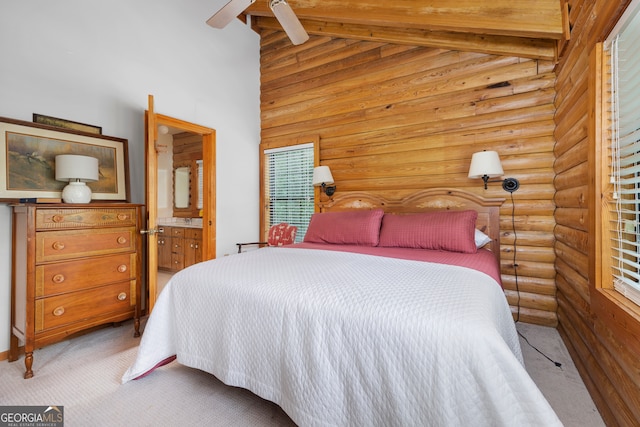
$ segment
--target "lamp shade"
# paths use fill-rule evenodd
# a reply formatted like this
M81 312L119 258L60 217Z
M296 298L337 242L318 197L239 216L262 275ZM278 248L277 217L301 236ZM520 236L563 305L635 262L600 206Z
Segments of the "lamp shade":
M483 176L494 177L498 177L504 175L504 173L498 153L495 151L483 151L474 153L472 157L468 175L469 178L482 178Z
M327 184L329 185L335 183L333 178L329 166L319 166L314 168L313 175L313 186L319 186L323 184Z
M74 181L87 182L98 181L98 176L99 172L98 167L98 159L93 157L78 155L57 155L55 159L55 179L59 181Z
M59 181L67 181L70 183L62 190L62 198L65 203L90 203L92 196L91 190L84 182L98 181L99 175L99 168L98 159L93 157L78 155L58 155L55 159L55 178Z

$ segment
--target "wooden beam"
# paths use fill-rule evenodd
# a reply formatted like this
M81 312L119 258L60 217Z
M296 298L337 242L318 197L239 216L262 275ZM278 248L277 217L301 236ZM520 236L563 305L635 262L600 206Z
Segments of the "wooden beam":
M450 50L466 51L553 61L557 61L557 41L549 39L540 39L506 36L485 35L425 30L410 28L399 28L356 25L352 24L346 25L333 22L306 20L301 20L303 25L309 34L328 36L339 38L438 48ZM254 28L282 31L282 28L275 18L263 17L254 17Z
M350 25L397 28L490 35L561 40L566 38L566 22L563 18L564 13L563 6L559 0L414 0L396 0L385 2L376 0L287 0L299 19L343 24L346 28ZM252 16L273 16L267 1L255 1L245 12Z

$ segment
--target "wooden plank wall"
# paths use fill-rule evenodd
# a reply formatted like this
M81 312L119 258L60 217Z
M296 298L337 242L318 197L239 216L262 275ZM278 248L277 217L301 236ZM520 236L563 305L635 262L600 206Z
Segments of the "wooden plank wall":
M503 197L507 199L501 209L501 239L503 284L514 315L522 321L552 326L556 325L554 230L554 120L555 76L552 63L520 58L314 36L301 46L292 46L282 31L261 33L261 123L263 143L311 135L320 136L320 164L331 166L338 192L370 191L388 198L400 198L418 189L437 187L464 188L488 197ZM513 194L514 204L499 184L492 184L485 191L481 181L466 178L472 153L486 149L499 151L506 175L520 180L521 188ZM514 242L517 236L517 283L514 266Z
M589 195L595 191L590 180L594 166L588 164L589 141L587 132L590 116L588 97L589 69L589 56L596 43L604 39L629 1L593 0L569 0L569 18L572 30L570 40L563 48L561 60L557 66L556 133L557 144L555 148L556 196L556 261L558 297L558 328L583 378L607 425L612 426L640 426L640 371L638 367L638 357L625 342L625 337L614 338L614 334L597 316L593 310L591 294L594 284L589 282L589 245L591 237L588 232L589 222Z

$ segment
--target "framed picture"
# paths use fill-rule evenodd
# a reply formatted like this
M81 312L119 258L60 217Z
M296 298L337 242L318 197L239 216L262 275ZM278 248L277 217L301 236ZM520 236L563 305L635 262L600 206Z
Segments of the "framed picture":
M74 130L0 117L0 163L4 170L0 169L0 201L16 202L21 198L60 198L63 187L68 183L55 180L55 156L61 154L74 154L94 157L98 159L99 167L99 181L86 183L92 189L93 200L112 201L129 201L128 159L127 140L119 138L93 134Z
M34 113L33 116L33 122L35 123L49 125L89 133L101 135L102 133L102 127L90 125L68 120Z

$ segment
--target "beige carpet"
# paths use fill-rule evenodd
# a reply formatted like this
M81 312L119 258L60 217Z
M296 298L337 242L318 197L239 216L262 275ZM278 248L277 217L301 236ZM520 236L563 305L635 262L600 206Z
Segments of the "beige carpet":
M14 363L0 362L0 405L64 405L65 426L200 426L283 426L294 425L277 405L263 400L245 390L226 386L208 374L172 363L142 380L120 385L120 377L135 358L139 339L132 338L132 325L129 321L119 328L106 328L38 350L34 357L35 378L23 380L23 358ZM527 367L566 426L595 427L603 424L555 329L519 324L518 328L531 343L562 364L560 369L523 342L522 346Z
M557 330L552 328L522 323L517 323L517 328L521 336L520 342L525 361L525 365L530 375L551 405L565 426L570 427L599 427L605 425L582 380ZM557 368L547 357L562 365ZM536 351L533 347L537 348L543 355ZM526 338L530 345L521 337Z

